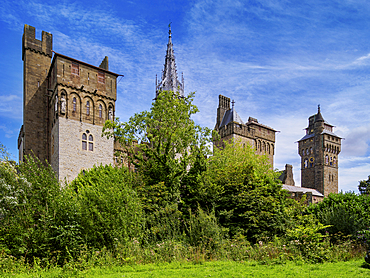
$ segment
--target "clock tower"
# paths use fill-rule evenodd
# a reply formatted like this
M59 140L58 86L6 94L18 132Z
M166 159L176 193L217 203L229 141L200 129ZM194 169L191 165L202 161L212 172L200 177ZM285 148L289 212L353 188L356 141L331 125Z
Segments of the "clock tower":
M334 126L325 121L321 114L320 107L319 105L317 114L310 116L308 120L309 121L305 136L298 141L298 152L301 157L301 187L311 188L315 189L321 193L326 197L331 193L338 193L338 156L341 150L341 138L333 133Z

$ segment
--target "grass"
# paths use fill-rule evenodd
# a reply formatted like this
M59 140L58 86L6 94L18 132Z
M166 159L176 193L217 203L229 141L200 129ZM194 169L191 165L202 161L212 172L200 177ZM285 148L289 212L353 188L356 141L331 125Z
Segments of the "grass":
M45 269L29 270L28 273L9 273L1 277L61 277L105 277L114 278L123 277L127 278L132 277L138 277L142 278L149 277L215 277L311 277L370 277L370 267L362 258L345 262L314 264L292 262L288 262L284 264L264 265L254 262L216 261L197 264L189 262L179 262L156 264L132 265L120 266L104 266L96 267L81 271L70 269L54 268L46 270Z

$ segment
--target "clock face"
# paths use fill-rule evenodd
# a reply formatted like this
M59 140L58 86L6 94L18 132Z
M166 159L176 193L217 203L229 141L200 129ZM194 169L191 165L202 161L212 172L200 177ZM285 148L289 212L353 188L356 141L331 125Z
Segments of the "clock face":
M309 161L312 163L314 162L314 157L310 157Z

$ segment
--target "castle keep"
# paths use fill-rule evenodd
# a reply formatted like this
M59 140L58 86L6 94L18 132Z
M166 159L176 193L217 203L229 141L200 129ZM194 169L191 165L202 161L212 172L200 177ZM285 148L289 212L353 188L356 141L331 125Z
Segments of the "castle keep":
M232 102L232 107L230 107L230 98L220 95L219 96L219 104L217 109L217 113L215 129L220 134L220 141L214 143L219 147L223 145L223 141L233 139L239 140L244 144L248 144L255 148L257 153L267 155L269 161L272 167L273 165L275 143L275 130L258 122L256 118L249 117L248 122L244 123L234 108L234 102Z
M301 157L301 186L303 187L316 189L326 197L331 193L338 193L338 156L341 150L341 138L332 132L334 126L325 121L321 113L319 105L317 114L310 116L308 120L308 126L306 129L306 135L298 141L298 152Z
M114 118L116 95L116 80L119 75L109 71L108 57L104 58L103 62L97 67L57 53L52 50L52 34L43 31L41 41L35 38L35 28L25 24L24 29L22 51L22 58L24 66L23 124L21 128L18 140L19 160L23 161L25 155L33 153L43 161L48 161L60 179L73 180L82 169L92 168L94 164L109 164L113 162L113 140L100 137L105 120Z

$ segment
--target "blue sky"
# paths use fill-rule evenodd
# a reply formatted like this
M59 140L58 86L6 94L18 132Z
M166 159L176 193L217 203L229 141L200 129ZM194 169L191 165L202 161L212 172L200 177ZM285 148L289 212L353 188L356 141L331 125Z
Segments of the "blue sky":
M118 86L118 99L116 105L116 113L124 122L136 112L149 109L155 93L155 75L160 76L163 66L166 46L168 39L168 23L172 22L173 41L178 72L184 74L186 92L196 91L195 103L201 111L194 118L197 124L214 128L219 93L236 100L235 107L244 122L251 116L281 132L276 135L275 168L283 169L286 163L293 164L295 183L300 185L300 159L297 153L297 141L304 136L308 117L316 113L319 103L325 120L336 126L335 133L344 138L339 159L339 189L345 191L357 191L358 181L365 179L370 175L370 19L370 2L358 0L292 1L265 0L255 1L222 0L166 1L51 1L31 0L3 1L0 10L0 29L2 58L0 62L0 142L6 145L12 154L17 158L17 140L22 121L22 99L23 77L21 53L21 41L24 23L36 27L36 37L40 39L42 30L53 33L54 51L98 66L105 55L109 56L110 70L124 75Z

